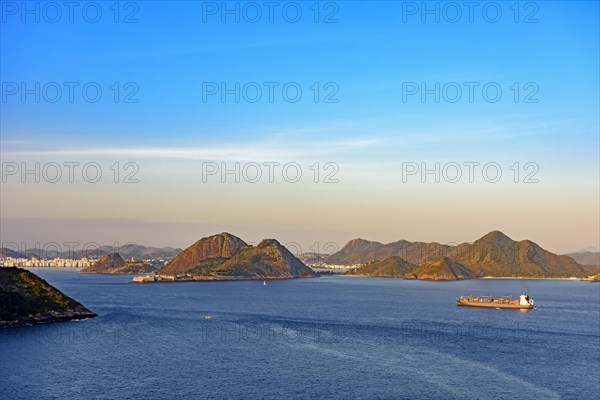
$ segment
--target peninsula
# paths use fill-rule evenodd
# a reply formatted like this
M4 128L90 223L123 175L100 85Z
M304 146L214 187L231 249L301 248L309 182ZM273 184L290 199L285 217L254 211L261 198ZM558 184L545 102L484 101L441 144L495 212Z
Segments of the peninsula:
M0 271L0 318L0 327L16 326L20 325L88 318L98 316L78 302L64 294L41 278L29 271L15 267L2 267Z

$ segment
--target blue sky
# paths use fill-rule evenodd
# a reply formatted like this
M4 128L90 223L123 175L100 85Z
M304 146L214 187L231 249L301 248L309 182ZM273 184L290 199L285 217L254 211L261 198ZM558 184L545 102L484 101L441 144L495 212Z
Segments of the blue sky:
M148 191L169 180L169 169L186 161L283 158L339 162L350 183L366 185L395 170L401 161L499 160L505 162L538 162L546 184L575 191L588 200L585 211L591 222L581 228L580 247L597 244L597 212L590 207L598 200L599 68L599 2L520 2L517 24L511 2L499 2L502 16L497 23L488 23L478 8L470 24L464 7L459 22L435 21L431 15L422 23L420 13L403 17L403 9L422 2L320 2L319 24L314 22L312 2L298 2L303 14L298 23L287 22L278 8L271 24L264 13L258 24L229 17L222 23L220 14L203 16L202 2L137 2L136 23L122 23L124 16L135 9L122 2L118 24L109 3L102 3L102 19L90 24L76 10L72 24L65 15L55 24L28 16L24 23L3 5L0 72L3 84L63 82L96 82L104 92L98 103L87 103L76 88L74 101L69 103L65 92L56 104L7 94L3 85L1 125L3 159L19 161L65 157L122 159L127 150L151 172ZM254 82L298 83L304 94L298 103L287 103L276 89L274 103L266 101L266 91L258 103L222 101L216 95L203 102L202 89L205 82L225 83L229 87ZM465 93L457 103L410 96L403 102L403 89L408 81L427 85L476 82L479 88L492 81L504 91L498 103L486 102L477 88L472 104ZM120 101L127 92L122 86L131 81L138 90L135 103L112 102L112 83L120 83ZM4 200L2 218L18 218L18 185ZM366 235L355 228L335 231L336 241ZM411 229L396 233L389 230L374 239L410 239ZM323 103L326 83L334 83L336 103ZM567 201L552 212L567 215L576 204ZM376 196L388 196L385 180L373 189ZM310 87L318 81L321 101L314 103ZM91 212L86 218L112 218L118 214ZM538 187L537 201L543 201L550 187ZM463 234L464 239L476 240L479 227ZM537 103L522 102L535 87ZM525 237L543 236L543 230L522 231ZM333 11L338 23L323 23L324 17ZM140 221L156 220L151 214L135 216ZM43 188L40 193L52 199L54 189ZM520 89L518 103L513 99L515 81ZM247 3L228 2L228 7L244 7ZM522 22L533 12L536 23ZM173 191L187 193L185 183ZM269 232L278 233L275 222ZM264 2L256 2L261 8L266 13ZM235 227L235 220L223 224ZM559 240L547 242L558 247ZM367 233L377 235L376 227Z

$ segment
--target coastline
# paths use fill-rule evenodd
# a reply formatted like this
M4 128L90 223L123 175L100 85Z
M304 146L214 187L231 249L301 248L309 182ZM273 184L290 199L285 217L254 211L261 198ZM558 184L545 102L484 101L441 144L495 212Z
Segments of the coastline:
M336 276L351 277L383 278L390 279L399 279L412 281L416 280L429 281L445 281L452 282L456 281L477 280L492 280L496 279L501 280L553 280L576 281L592 281L591 279L578 277L562 278L534 277L500 277L490 276L478 277L470 279L442 280L423 279L411 278L400 277L386 276L377 276L354 274L348 274L343 273L339 274L335 274Z
M255 277L233 276L207 276L187 277L178 279L174 277L168 278L167 279L145 280L138 281L133 279L130 283L143 284L170 283L193 282L212 282L235 281L250 281L285 280L311 278L318 278L319 274L314 276L281 277ZM132 278L141 277L138 275Z
M475 279L497 279L508 280L512 279L517 280L559 280L574 281L578 281L585 280L585 278L575 277L563 278L541 277L500 277L490 276L487 276L483 277L479 277Z

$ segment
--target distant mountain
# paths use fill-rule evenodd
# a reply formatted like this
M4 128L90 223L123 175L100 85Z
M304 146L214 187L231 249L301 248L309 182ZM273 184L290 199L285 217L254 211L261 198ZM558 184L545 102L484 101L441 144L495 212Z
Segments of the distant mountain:
M546 250L530 240L515 241L499 231L492 231L476 241L472 244L462 244L457 246L448 254L448 258L459 262L470 268L478 276L517 277L560 277L583 276L586 271L571 257L557 255Z
M159 271L159 275L181 275L185 274L213 279L255 279L309 277L317 276L315 272L299 260L275 239L265 239L256 246L247 245L242 239L228 233L222 233L201 239L186 249Z
M25 254L18 251L12 250L13 249L2 247L4 248L0 248L0 257L4 257L21 258L26 258Z
M367 264L379 260L386 261L387 265L393 262L387 259L391 256L396 256L410 263L423 266L434 260L439 261L439 257L445 257L449 260L459 263L468 268L474 276L517 277L562 277L583 276L595 269L591 267L584 267L571 257L552 253L542 248L537 244L529 240L515 241L499 231L492 231L473 243L463 243L456 246L442 245L438 243L409 242L405 240L386 244L359 239L351 240L338 252L326 258L326 263L347 265L358 264ZM376 268L381 264L375 264L368 269L362 270L367 275L374 274L372 268Z
M462 264L443 256L414 269L413 273L416 279L425 280L455 280L472 279L476 277L474 273L469 268Z
M121 246L93 246L85 250L79 249L72 251L67 249L61 250L52 247L46 248L32 248L22 251L17 251L7 248L0 249L0 256L18 258L25 258L30 259L34 257L40 259L44 258L48 259L57 258L73 259L90 258L98 258L109 254L118 253L122 254L129 259L131 258L139 260L144 259L170 259L174 257L182 251L180 248L164 247L147 247L142 245L132 244L126 244Z
M326 258L330 255L326 254L322 254L313 252L306 252L308 253L303 253L297 256L297 258L306 264L315 264L325 262Z
M101 257L100 259L90 266L80 271L82 273L116 274L138 274L155 272L156 268L141 261L126 261L121 257L119 253L113 253Z
M413 264L420 264L448 254L454 246L444 245L434 242L430 243L420 242L410 242L405 240L384 244L378 242L361 239L355 239L350 241L339 251L327 257L325 261L330 264L340 264L345 265L362 264L377 260L381 260L391 256L397 256Z
M97 315L78 302L67 296L41 278L26 270L14 267L1 267L0 272L0 327L46 322L95 317Z
M572 258L580 264L585 265L591 266L595 266L600 265L600 252L583 251L585 252L580 252L565 254Z
M397 256L391 256L382 260L369 262L356 269L347 272L348 275L358 275L378 277L390 277L399 278L412 277L414 276L413 272L417 265L408 262Z
M475 278L475 274L467 267L446 257L442 256L419 266L408 262L397 256L392 256L379 261L372 261L346 273L348 275L358 275L378 277L389 277L410 279L431 280L449 280L470 279Z
M600 252L600 248L599 247L591 246L587 246L574 252L575 253L589 252L596 253Z

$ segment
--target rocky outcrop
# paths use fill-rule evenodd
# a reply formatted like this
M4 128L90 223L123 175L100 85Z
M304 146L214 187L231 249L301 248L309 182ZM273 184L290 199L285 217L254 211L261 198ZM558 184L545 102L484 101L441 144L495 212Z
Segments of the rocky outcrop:
M416 265L408 262L397 256L392 256L379 261L373 261L363 265L361 267L348 271L345 275L357 275L379 277L389 277L398 278L413 277L412 271L417 267Z
M396 256L413 264L420 264L434 259L440 256L446 255L453 247L434 242L430 243L420 242L411 242L403 240L386 244L362 239L355 239L350 241L339 251L327 257L326 262L330 264L338 264L345 265L362 264L374 261L382 260L392 256Z
M67 296L41 278L26 270L14 267L0 267L0 327L37 323L88 318L98 316L78 302Z
M304 264L276 240L272 239L265 239L256 246L247 245L242 239L228 233L222 233L201 239L186 249L163 268L158 271L159 275L175 276L180 275L189 275L199 279L208 279L212 280L225 279L274 279L317 276L315 272Z
M228 233L222 233L215 235L203 238L199 240L184 250L157 272L163 275L178 275L192 272L201 274L203 271L208 270L239 253L247 244L241 239Z
M416 279L423 280L435 280L437 281L442 280L446 281L451 280L455 280L472 279L476 277L474 273L469 268L462 264L445 257L440 257L430 262L422 265L416 268L412 273Z
M157 271L154 267L141 261L126 261L117 253L107 255L103 256L91 266L79 271L82 273L115 274L132 274L151 273Z
M247 246L234 256L215 268L211 271L215 274L227 276L248 277L260 279L274 279L304 277L313 277L317 275L314 271L299 260L288 250L275 239L264 239L256 246Z

